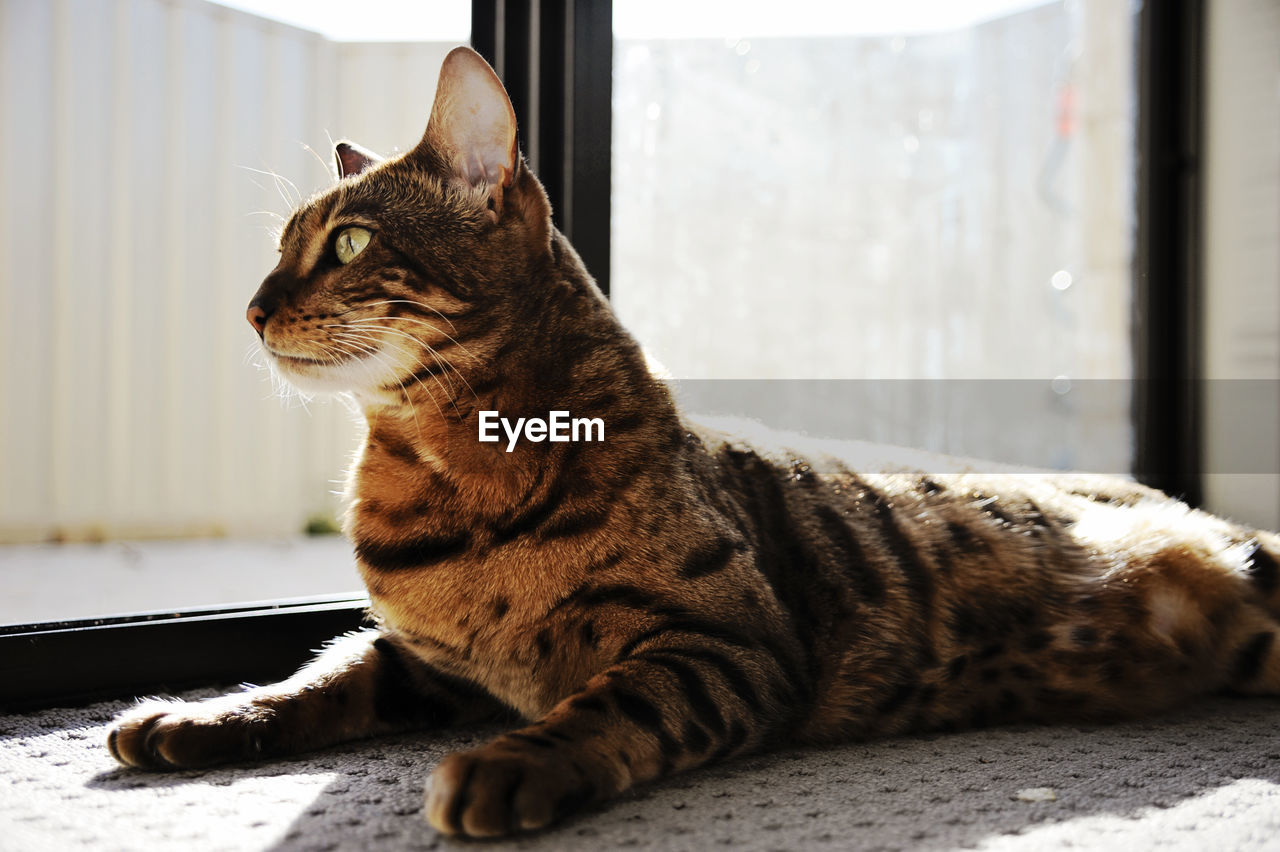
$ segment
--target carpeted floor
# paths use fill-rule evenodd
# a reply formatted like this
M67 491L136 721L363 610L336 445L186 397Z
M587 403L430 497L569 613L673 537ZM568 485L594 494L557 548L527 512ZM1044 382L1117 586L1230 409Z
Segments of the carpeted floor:
M1090 849L1278 850L1280 840L1280 700L1223 699L1205 702L1160 720L1117 726L1002 729L955 735L918 737L749 758L659 783L547 833L510 842L474 843L441 839L421 819L421 787L429 768L446 752L478 741L485 731L407 736L359 743L289 760L212 771L150 774L118 768L103 745L107 723L123 701L0 718L0 850L342 850L493 849L567 850Z

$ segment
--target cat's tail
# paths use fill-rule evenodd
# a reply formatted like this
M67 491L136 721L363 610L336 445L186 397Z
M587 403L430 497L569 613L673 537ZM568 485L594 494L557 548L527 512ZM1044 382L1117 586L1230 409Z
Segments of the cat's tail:
M1254 531L1247 544L1249 551L1245 568L1246 574L1262 603L1272 617L1280 622L1280 535L1267 531Z
M1254 593L1253 601L1246 601L1226 626L1227 666L1228 688L1239 693L1252 694L1280 695L1280 535L1266 531L1245 531L1237 546L1244 549L1244 559L1240 567Z

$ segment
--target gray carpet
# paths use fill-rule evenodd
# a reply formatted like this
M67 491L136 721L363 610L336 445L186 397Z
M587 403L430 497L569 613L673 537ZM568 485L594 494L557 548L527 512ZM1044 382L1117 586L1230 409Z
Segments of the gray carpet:
M1223 698L1208 701L1158 720L1117 726L1001 729L954 735L917 737L748 758L656 784L541 835L503 843L458 842L437 836L421 818L421 787L427 772L444 753L481 739L485 731L407 736L364 742L292 759L213 771L150 774L117 768L103 746L107 723L123 701L0 718L0 849L188 850L487 849L571 850L1080 849L1280 849L1280 700Z

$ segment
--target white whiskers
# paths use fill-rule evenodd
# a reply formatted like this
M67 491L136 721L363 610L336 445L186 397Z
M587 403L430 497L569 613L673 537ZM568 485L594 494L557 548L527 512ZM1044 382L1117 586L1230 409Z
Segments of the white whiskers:
M425 364L411 352L389 340L378 340L377 334L392 335L409 341L423 348L434 360L443 372L431 376L458 412L455 389L449 375L451 371L477 400L479 396L463 374L453 363L420 337L400 329L394 328L388 324L398 319L422 325L441 335L453 343L473 362L479 360L463 344L431 323L409 317L366 317L350 319L346 322L327 324L325 328L340 330L331 334L364 335L369 339L391 346L415 361L419 367L427 368ZM376 304L388 304L396 301L417 304L406 300L387 300ZM449 383L447 388L441 378L442 374Z
M457 330L453 323L447 316L437 309L423 302L405 299L392 299L368 303L361 306L367 308L387 304L405 304L426 309L440 316L448 324L455 334Z
M292 181L276 172L269 170L258 169L242 165L241 168L251 172L269 177L273 180L274 186L290 210L295 208L303 201L303 195Z

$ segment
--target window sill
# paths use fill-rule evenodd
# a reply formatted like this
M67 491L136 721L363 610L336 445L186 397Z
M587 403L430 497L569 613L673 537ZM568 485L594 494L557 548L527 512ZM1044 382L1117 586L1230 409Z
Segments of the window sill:
M7 712L80 704L95 700L175 690L216 683L273 681L286 677L327 641L364 623L369 599L346 595L191 609L176 613L144 613L126 616L0 627L0 709Z

